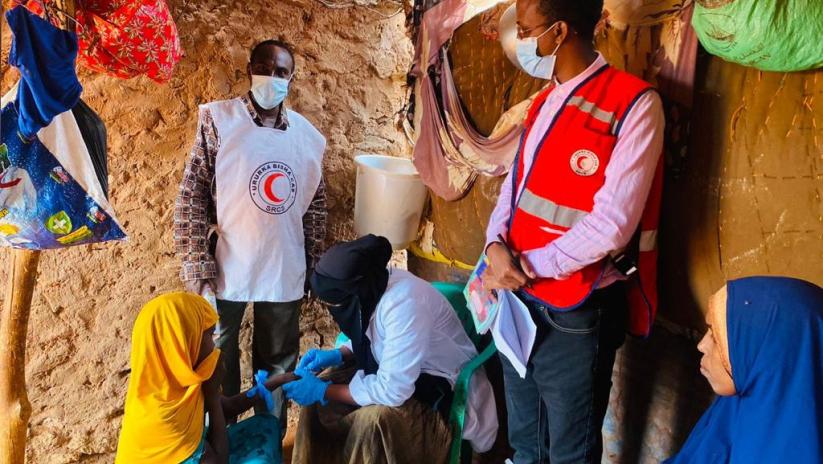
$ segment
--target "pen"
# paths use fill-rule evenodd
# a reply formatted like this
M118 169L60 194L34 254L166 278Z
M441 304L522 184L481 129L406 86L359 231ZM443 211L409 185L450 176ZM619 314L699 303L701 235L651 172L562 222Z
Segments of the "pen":
M526 275L520 264L520 260L516 259L513 252L503 237L501 233L497 235L498 240L504 247L506 251L513 263L520 272ZM531 283L527 281L526 288L531 288Z

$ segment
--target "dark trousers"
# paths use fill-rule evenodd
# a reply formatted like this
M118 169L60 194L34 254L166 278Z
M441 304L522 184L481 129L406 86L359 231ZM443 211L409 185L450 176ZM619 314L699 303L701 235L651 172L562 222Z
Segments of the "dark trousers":
M273 374L279 374L294 370L299 350L299 316L302 300L284 303L253 302L254 326L252 348L252 362L254 373L261 368ZM216 346L221 349L226 372L223 384L223 392L227 397L240 393L240 369L239 332L247 303L217 300L217 309L219 321L216 331ZM283 432L287 428L287 404L280 388L273 393L275 402L274 413L279 414Z
M615 353L624 341L627 311L625 296L622 284L617 284L597 291L580 307L568 312L552 312L540 304L526 302L538 327L538 334L527 368L526 379L521 378L507 359L500 355L503 367L508 415L508 432L510 444L515 451L514 464L550 463L555 464L580 463L600 463L602 453L602 426L608 403Z

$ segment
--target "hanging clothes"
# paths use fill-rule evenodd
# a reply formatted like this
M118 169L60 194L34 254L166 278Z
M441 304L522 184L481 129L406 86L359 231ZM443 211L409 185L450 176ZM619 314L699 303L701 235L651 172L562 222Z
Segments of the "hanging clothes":
M504 113L494 131L487 137L478 132L465 114L453 78L447 53L447 43L456 29L475 16L502 2L489 0L446 0L427 10L423 17L417 37L414 62L410 76L415 82L414 122L415 138L413 160L423 182L436 194L447 200L456 200L463 196L472 185L478 173L491 176L498 176L506 173L515 155L523 128L522 121L527 105L518 105L508 111L516 113L516 118Z
M183 55L176 26L168 6L164 0L77 0L74 22L79 38L79 54L77 62L94 71L125 79L144 75L161 84L170 80L174 67ZM54 0L15 0L15 4L21 4L37 15L52 17L44 11L43 5L50 11L58 11L54 5Z
M164 0L91 0L79 2L76 12L80 42L80 54L79 63L93 70L124 79L144 75L159 83L167 82L171 77L174 67L183 55L176 26L168 6Z
M97 115L80 100L82 88L76 76L77 38L74 33L61 30L22 6L17 6L6 14L14 36L9 61L20 70L21 78L16 87L3 98L1 117L0 164L0 245L30 249L50 249L126 238L107 201L107 183L105 127Z
M24 137L31 138L42 128L48 125L55 116L70 109L79 101L82 90L75 71L75 61L78 49L76 34L59 29L21 6L17 6L5 14L13 35L13 39L9 55L9 64L20 70L21 80L18 86L16 102L19 130Z
M72 113L76 121L82 137L88 150L91 161L98 180L103 191L104 196L108 199L108 176L107 153L107 133L105 125L101 118L81 99L72 109Z

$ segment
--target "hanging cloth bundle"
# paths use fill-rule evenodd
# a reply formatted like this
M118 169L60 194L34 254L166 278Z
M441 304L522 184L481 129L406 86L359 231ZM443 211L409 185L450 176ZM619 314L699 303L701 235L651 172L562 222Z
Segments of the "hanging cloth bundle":
M19 6L7 12L6 17L14 36L9 55L9 63L20 71L21 81L18 87L16 102L19 116L18 124L22 135L27 138L31 138L42 128L48 125L55 116L73 107L79 101L82 89L73 66L77 55L77 38L74 33L61 30Z
M144 75L159 83L170 81L174 67L183 56L176 25L168 6L164 0L77 0L75 17L67 19L75 23L79 39L79 50L78 63L94 71L125 79ZM54 0L15 0L36 14L47 15L49 10L59 11Z
M100 119L79 98L79 84L74 73L74 58L77 48L74 34L60 30L20 6L7 14L14 38L11 49L12 63L20 66L22 80L2 99L0 115L0 245L37 250L70 246L125 238L125 234L114 216L103 187L106 183L105 150L105 130Z
M465 112L454 81L448 55L448 43L455 31L465 22L505 1L485 0L444 0L424 12L418 33L413 66L409 80L414 82L414 102L410 109L412 124L415 130L413 160L423 182L437 195L449 201L460 199L467 192L478 175L499 176L506 173L516 153L523 127L522 122L528 103L516 105L508 110L499 120L497 125L489 136L485 136L476 129Z
M103 120L81 99L72 109L72 113L75 119L84 142L88 150L91 161L98 180L106 198L108 198L108 176L107 153L107 132Z

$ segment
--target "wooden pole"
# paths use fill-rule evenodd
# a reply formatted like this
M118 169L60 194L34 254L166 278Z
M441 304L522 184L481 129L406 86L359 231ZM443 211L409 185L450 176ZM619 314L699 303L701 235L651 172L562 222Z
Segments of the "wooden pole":
M26 394L25 377L25 358L27 329L40 252L28 250L13 250L14 261L7 288L5 305L0 322L0 464L23 464L25 460L27 426L31 412L31 407Z

